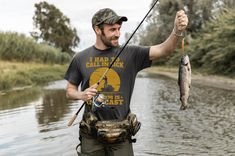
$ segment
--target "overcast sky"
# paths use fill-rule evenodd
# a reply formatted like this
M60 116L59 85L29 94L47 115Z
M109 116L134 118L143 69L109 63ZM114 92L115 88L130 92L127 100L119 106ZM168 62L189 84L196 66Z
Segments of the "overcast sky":
M124 43L124 34L127 32L132 32L140 22L147 12L152 0L47 0L48 3L54 5L65 15L71 20L71 25L75 27L81 40L79 46L79 50L85 49L87 47L95 43L95 36L91 26L91 19L94 13L100 9L108 7L113 9L117 14L127 16L128 18L128 22L124 23L122 27L122 36L120 39L120 44ZM0 0L0 20L1 22L0 27L0 31L11 31L16 32L23 33L29 36L29 32L33 30L33 22L32 18L34 14L35 9L34 4L40 2L39 0Z

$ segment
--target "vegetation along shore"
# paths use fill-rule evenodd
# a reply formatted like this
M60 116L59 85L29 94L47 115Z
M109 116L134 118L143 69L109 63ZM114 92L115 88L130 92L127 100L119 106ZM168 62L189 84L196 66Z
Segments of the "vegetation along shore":
M63 79L64 74L67 67L67 65L71 58L69 54L62 52L58 49L53 47L46 44L38 44L31 38L21 34L9 32L2 32L0 35L0 91L3 92L10 90L17 87L23 87L31 85L38 85L44 84L48 82L60 79Z
M18 62L0 61L0 69L1 73L0 78L0 91L2 92L18 87L16 88L22 87L36 85L41 85L56 80L63 79L64 74L67 67L66 65L55 64L53 65L49 64L37 63L24 63Z

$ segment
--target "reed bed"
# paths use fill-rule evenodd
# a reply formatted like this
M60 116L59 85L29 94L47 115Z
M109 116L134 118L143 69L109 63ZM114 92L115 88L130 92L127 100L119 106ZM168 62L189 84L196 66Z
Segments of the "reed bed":
M0 61L0 72L1 70L0 77L0 91L3 91L11 89L17 87L22 87L32 85L40 85L45 84L51 81L62 79L66 70L67 66L68 65L61 65L57 64L51 65L52 64L32 63L22 63L18 62Z
M30 37L26 37L24 34L20 34L15 32L0 32L0 59L3 60L11 61L28 62L51 63L49 64L62 64L66 63L70 60L71 56L67 53L61 51L60 49L41 43L40 44L34 41L34 39Z

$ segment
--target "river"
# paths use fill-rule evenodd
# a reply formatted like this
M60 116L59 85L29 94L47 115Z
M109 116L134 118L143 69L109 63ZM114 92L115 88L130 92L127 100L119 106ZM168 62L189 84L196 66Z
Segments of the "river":
M198 85L192 85L190 94L189 105L189 109L183 111L179 111L180 104L179 97L179 90L176 81L163 76L141 72L137 77L132 99L131 104L132 112L136 113L138 118L141 122L142 126L136 137L137 141L134 145L135 156L146 156L151 155L181 156L194 155L203 156L212 155L230 156L235 155L235 91L231 91ZM81 102L68 101L65 96L65 90L66 82L62 80L51 83L43 88L37 87L11 92L0 96L0 156L51 156L55 155L72 156L76 156L75 146L79 143L78 138L78 123L81 119L81 114L78 115L75 125L71 127L67 127L67 122L80 106Z

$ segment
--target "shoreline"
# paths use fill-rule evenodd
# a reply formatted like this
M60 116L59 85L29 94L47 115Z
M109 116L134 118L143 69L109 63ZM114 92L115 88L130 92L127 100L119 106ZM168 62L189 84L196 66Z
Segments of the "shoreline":
M4 90L0 90L0 96L3 95L4 95L10 92L18 91L28 89L33 87L33 85L28 85L28 86L14 87L12 89L6 90L2 91Z
M230 78L222 76L212 75L205 75L192 73L192 84L197 84L205 86L218 88L222 89L235 91L235 79ZM148 73L156 74L169 77L170 78L177 80L178 78L178 69L176 70L172 70L159 67L154 67L155 66L142 70Z
M235 79L226 77L225 76L211 75L205 75L192 73L192 84L194 85L196 84L211 87L223 89L228 90L235 91ZM178 69L172 68L158 67L154 66L143 70L143 72L165 76L172 79L178 80ZM9 92L14 91L27 89L32 87L32 85L26 85L24 86L18 87L14 87L8 90L0 90L0 95L3 95L8 93Z

